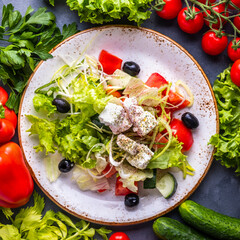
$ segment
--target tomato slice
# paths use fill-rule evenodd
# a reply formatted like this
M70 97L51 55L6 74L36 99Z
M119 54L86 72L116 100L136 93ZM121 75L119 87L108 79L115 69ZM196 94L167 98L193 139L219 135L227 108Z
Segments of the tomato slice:
M116 69L121 69L122 62L123 60L114 55L113 55L105 50L102 50L100 53L99 57L99 61L101 64L104 72L109 75L114 73Z
M130 193L134 193L132 191L127 188L123 187L123 185L122 181L119 180L122 178L118 177L117 178L115 188L115 195L118 196L124 196ZM137 186L137 182L135 182L136 187Z
M172 129L173 136L177 137L179 141L183 143L183 146L182 151L188 151L191 147L194 141L193 139L191 130L186 127L181 120L175 118L171 121L170 126L171 130Z
M171 111L174 111L182 109L188 106L190 103L187 99L182 102L183 98L180 94L177 93L172 91L171 89L169 92L168 102L173 105L178 107L174 108L171 108ZM179 103L183 102L182 103L182 104ZM177 106L178 105L180 106Z
M5 105L8 99L8 94L4 88L0 87L0 103L3 105Z
M109 178L112 176L117 172L114 166L113 166L110 172L104 177ZM106 174L109 170L110 170L111 166L109 163L103 171L102 170L102 175Z
M150 77L148 79L145 84L150 87L154 87L159 88L165 84L168 84L168 81L162 76L158 73L152 73Z

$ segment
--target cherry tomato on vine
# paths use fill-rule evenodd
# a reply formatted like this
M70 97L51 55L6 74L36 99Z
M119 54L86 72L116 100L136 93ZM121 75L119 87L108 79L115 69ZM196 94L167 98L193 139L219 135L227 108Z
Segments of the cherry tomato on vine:
M237 60L233 63L233 64L231 68L230 74L232 82L239 87L240 87L240 59L239 59Z
M8 99L8 94L4 88L0 87L0 103L3 105L5 105Z
M234 44L234 40L232 40L228 45L228 47L227 52L229 57L233 62L237 60L238 59L240 59L240 48L238 48L236 50L232 48L233 44ZM240 41L240 38L236 38L236 43ZM240 45L238 46L240 47Z
M211 8L216 12L219 13L223 16L224 16L228 17L229 15L230 14L226 11L225 10L225 4L220 4ZM217 23L212 24L212 28L217 29L219 29L220 25L220 20L221 18L221 21L223 26L226 22L226 20L225 20L221 17L220 19L218 17L217 22ZM204 21L207 26L210 26L210 21L206 19L205 18ZM205 14L204 12L204 18L208 17L207 16L206 12ZM210 15L210 10L208 10L207 11ZM217 16L216 17L217 19Z
M117 232L113 234L112 234L109 239L110 240L130 240L130 238L123 232Z
M226 48L228 43L228 39L227 36L224 36L218 37L214 31L208 31L203 35L201 45L202 43L202 48L204 51L206 53L210 55L218 55L223 52L225 48Z
M202 13L198 13L200 10L197 8L195 7L190 10L195 12L195 15L193 19L188 19L187 21L187 16L185 11L188 11L188 8L186 7L179 12L177 22L178 20L178 24L182 31L187 32L185 33L193 34L199 32L202 28L204 24L203 14Z
M240 29L240 16L236 16L235 18L234 16L233 22L235 26L239 31Z
M156 11L157 15L162 18L168 20L176 18L178 14L182 8L182 1L180 0L163 0L165 3L161 11Z
M236 7L240 8L240 0L231 0L230 3L233 3ZM230 10L231 9L235 9L235 7L231 5L229 5Z

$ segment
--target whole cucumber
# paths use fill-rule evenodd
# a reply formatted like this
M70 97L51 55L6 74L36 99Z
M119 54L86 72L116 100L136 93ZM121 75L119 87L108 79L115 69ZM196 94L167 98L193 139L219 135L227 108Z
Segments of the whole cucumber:
M153 229L154 233L158 236L158 238L166 240L210 240L210 238L205 237L199 233L195 230L173 219L165 217L161 217L154 221L153 225Z
M183 220L193 227L210 236L217 239L234 240L240 240L240 219L235 218L224 215L207 208L191 200L187 200L179 206L179 211L181 216Z

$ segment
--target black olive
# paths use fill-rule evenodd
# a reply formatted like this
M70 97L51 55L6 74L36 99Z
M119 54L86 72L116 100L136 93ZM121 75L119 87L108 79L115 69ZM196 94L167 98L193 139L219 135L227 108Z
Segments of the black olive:
M181 118L182 121L187 128L192 129L197 128L199 126L199 122L197 118L191 113L189 112L187 112L183 114Z
M139 74L140 70L140 68L138 64L132 61L128 61L124 63L123 67L123 71L127 73L132 76L135 76Z
M125 197L125 206L129 207L133 207L139 204L139 199L138 195L134 193L129 193L131 194L127 194Z
M57 111L61 113L65 113L69 112L70 108L70 104L65 99L59 98L55 98L54 100L53 98L52 104L56 106L57 107Z
M75 164L69 160L65 159L64 159L60 161L58 165L59 170L64 173L68 172L73 168Z

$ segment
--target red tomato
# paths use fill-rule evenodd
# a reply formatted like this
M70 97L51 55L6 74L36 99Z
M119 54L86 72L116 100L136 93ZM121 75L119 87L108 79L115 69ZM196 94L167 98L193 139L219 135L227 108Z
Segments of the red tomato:
M240 30L240 16L236 16L235 18L234 16L233 22L237 29Z
M113 166L110 172L104 177L109 178L112 176L116 173L116 170L114 166ZM111 165L109 163L103 171L102 170L102 175L106 174L110 169Z
M9 120L5 119L0 119L0 143L5 143L10 141L14 135L15 134L15 130L14 126Z
M236 7L240 8L240 0L231 0L230 3L233 3ZM235 9L235 7L231 5L229 5L231 9Z
M214 10L214 11L222 14L222 16L229 16L229 14L226 10L225 12L225 4L220 4L211 8ZM220 25L220 21L221 20L217 19L217 23L212 24L212 28L217 29L219 29ZM206 19L204 21L207 26L210 26L210 22ZM226 22L222 17L221 19L223 26ZM207 16L206 13L203 14L204 18L208 17ZM210 15L210 11L208 10L207 11Z
M187 21L186 16L187 16L185 12L186 11L189 9L186 7L179 12L177 22L178 20L178 24L182 31L187 32L185 33L193 34L199 32L202 28L204 24L203 14L201 13L197 13L197 12L201 11L199 9L195 7L194 9L196 13L196 14L194 18L192 19L188 19ZM192 7L191 11L193 9Z
M239 87L240 87L240 59L239 59L237 60L233 63L233 64L231 68L230 74L232 82Z
M235 40L233 40L228 44L228 48L227 50L229 58L234 62L235 61L238 59L240 59L240 48L238 48L235 50L232 48L233 42ZM240 40L240 38L236 38L236 42L239 42ZM238 46L240 47L240 45Z
M14 127L15 128L16 128L17 122L17 116L13 110L11 110L6 106L4 106L5 112L5 119L6 119L13 123Z
M103 49L100 53L99 58L99 62L101 63L103 70L106 74L113 74L115 70L120 69L121 69L122 61L123 60L117 57L118 56L113 55L110 53L104 50Z
M115 188L115 195L118 196L124 196L130 193L134 193L132 191L127 188L123 187L123 185L122 181L119 180L122 178L118 177L117 178ZM137 182L135 182L136 187L137 186Z
M194 141L193 140L192 134L191 130L186 127L181 120L177 119L174 118L171 122L170 125L171 130L172 128L173 136L174 136L178 138L179 142L181 142L183 143L182 148L183 146L182 151L188 151L191 147Z
M0 103L3 105L5 105L8 99L8 93L5 91L6 90L1 87L0 88Z
M150 87L154 87L159 88L165 84L168 84L168 81L162 76L158 73L152 73L150 77L148 79L145 84Z
M182 1L180 0L163 0L165 3L161 11L158 11L156 12L158 16L164 19L166 19L168 20L176 18L178 14L182 8Z
M113 234L112 234L109 239L110 240L130 240L130 238L123 232L117 232Z
M227 36L224 36L220 37L216 36L216 33L212 31L208 31L207 34L206 32L202 38L202 48L204 51L206 53L210 55L217 55L223 52L225 48L226 48L228 43L228 39Z
M176 111L184 108L188 106L190 102L188 100L184 100L182 104L179 104L182 102L183 98L181 95L170 90L169 93L168 102L173 105L175 106L179 105L179 106L175 108L171 108L171 111Z

